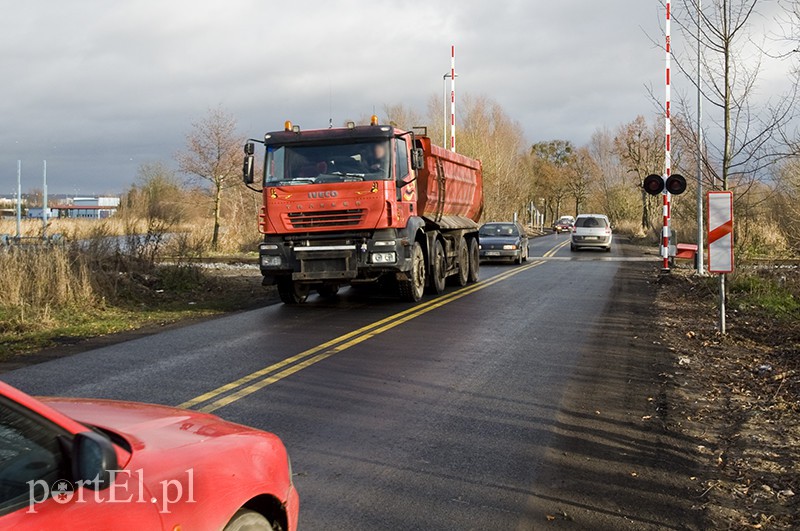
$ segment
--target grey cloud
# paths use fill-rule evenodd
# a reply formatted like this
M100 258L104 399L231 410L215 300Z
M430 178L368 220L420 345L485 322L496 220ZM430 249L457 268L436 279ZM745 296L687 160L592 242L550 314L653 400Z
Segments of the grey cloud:
M53 191L121 191L133 179L138 163L156 159L169 160L182 146L187 129L211 107L222 104L238 117L243 134L260 135L290 119L307 127L326 127L331 99L335 124L365 115L387 103L403 102L424 111L431 95L441 96L442 74L449 69L449 45L457 45L458 90L495 97L523 126L530 141L559 137L583 143L598 126L617 124L654 109L642 86L661 83L661 52L652 46L641 29L658 34L657 8L649 3L626 0L607 0L600 11L590 11L585 1L432 1L382 2L309 0L304 2L247 1L105 1L45 2L4 2L0 34L0 116L0 193L8 193L15 180L17 158L25 161L27 187L36 186L42 159L47 158Z

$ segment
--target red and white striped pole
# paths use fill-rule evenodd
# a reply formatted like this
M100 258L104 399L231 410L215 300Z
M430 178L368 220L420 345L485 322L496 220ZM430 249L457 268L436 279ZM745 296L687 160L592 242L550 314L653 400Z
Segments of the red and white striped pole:
M455 114L455 56L454 45L451 45L451 70L450 74L451 84L451 128L450 149L454 152L456 151L455 138L456 133Z
M666 188L666 181L669 177L671 173L671 110L670 106L671 96L671 81L670 77L671 57L671 42L670 38L671 24L671 5L669 0L666 2L666 21L665 28L666 44L665 48L666 54L665 79L665 164L663 202L663 217L662 240L662 247L661 251L663 260L662 271L669 271L670 267L669 262L669 251L671 206L670 195Z

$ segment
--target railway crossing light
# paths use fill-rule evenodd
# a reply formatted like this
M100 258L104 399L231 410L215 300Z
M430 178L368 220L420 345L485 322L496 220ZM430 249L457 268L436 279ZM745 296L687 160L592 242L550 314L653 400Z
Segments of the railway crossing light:
M664 184L663 178L660 175L652 174L647 176L644 180L642 185L644 189L648 194L653 195L658 195L662 193Z
M673 195L679 195L683 193L687 188L687 184L685 179L682 175L674 174L669 177L666 182L666 188L669 193Z
M685 178L678 174L671 175L665 182L661 175L651 174L645 178L642 185L645 191L651 195L658 195L664 192L665 188L671 195L678 195L683 193L687 187Z

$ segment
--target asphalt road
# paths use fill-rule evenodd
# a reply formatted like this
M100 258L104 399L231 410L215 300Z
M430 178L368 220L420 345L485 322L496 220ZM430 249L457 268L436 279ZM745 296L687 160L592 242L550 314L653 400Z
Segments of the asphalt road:
M571 455L576 445L582 452L598 444L590 439L565 440L564 415L584 408L587 418L611 408L608 394L625 393L617 382L614 388L592 386L611 365L627 363L614 348L599 351L609 358L598 358L598 341L613 345L620 339L604 333L605 321L614 308L615 280L624 265L619 247L610 254L586 250L571 261L566 235L532 239L530 253L532 257L526 265L483 265L480 283L414 304L374 298L346 289L333 303L314 297L300 307L277 305L229 316L31 366L2 375L2 379L32 394L125 399L204 409L228 419L277 433L289 448L301 501L301 530L493 529L586 528L681 527L672 481L649 484L654 493L643 506L626 486L605 503L591 502L593 486L576 488L574 499L559 470L584 478L587 472L574 469ZM638 454L640 475L650 466L661 475L674 471L670 464ZM612 437L634 441L651 435L630 430ZM623 398L614 408L649 407ZM593 470L592 484L604 489L602 471ZM656 441L640 453L659 451ZM574 458L582 463L590 452ZM608 466L620 466L617 457Z

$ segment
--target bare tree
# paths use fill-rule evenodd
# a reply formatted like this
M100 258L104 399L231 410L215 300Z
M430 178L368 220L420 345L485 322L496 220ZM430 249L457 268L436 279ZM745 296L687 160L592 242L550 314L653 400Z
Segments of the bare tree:
M484 96L475 97L468 94L462 98L460 105L460 119L457 143L458 152L473 158L481 159L483 166L485 209L484 214L487 219L510 219L514 212L524 209L530 190L529 176L521 175L519 160L523 153L524 137L521 125L510 117L498 102ZM438 111L433 116L442 118Z
M152 267L156 261L169 234L175 231L180 223L186 219L187 202L186 194L173 170L161 162L144 163L138 169L136 182L126 193L123 199L120 215L126 223L126 250Z
M593 158L591 153L587 147L581 147L575 151L568 164L569 172L569 182L568 187L575 202L575 215L580 214L582 208L588 199L592 182L592 177L597 174L597 166Z
M211 246L215 251L218 247L221 219L221 207L224 190L238 184L241 171L241 147L243 140L237 133L237 122L232 115L220 107L210 110L205 118L193 124L187 139L186 149L176 155L180 170L210 187L214 220Z
M783 34L778 36L777 40L779 48L777 58L788 61L791 78L796 88L800 83L800 3L796 0L779 0L779 5L784 9L784 15L779 18L779 23L783 30ZM794 157L800 157L800 133L795 129L792 134L784 134L783 139L789 154Z
M800 156L782 161L776 173L775 178L777 185L775 192L769 199L766 209L770 216L770 227L776 228L781 232L795 256L800 255Z
M763 47L757 44L751 31L759 0L704 0L697 24L698 0L681 0L682 9L674 11L673 19L680 29L688 52L683 56L675 56L678 67L692 84L696 84L694 72L699 68L701 73L701 90L704 100L710 104L711 121L718 127L705 136L706 144L700 155L704 171L726 191L733 184L743 187L743 192L747 191L755 181L767 176L769 167L788 153L780 146L780 141L796 113L795 109L797 86L790 87L787 93L767 101L759 101L756 88L763 60L768 57ZM677 133L687 145L696 145L698 132L694 130L692 119L678 122ZM685 116L689 116L691 107L686 101L678 100ZM696 64L697 46L700 46L700 65Z
M24 196L26 198L28 206L35 206L42 205L44 208L43 201L43 188L36 187L29 190Z
M651 220L652 200L643 187L644 180L646 176L653 173L660 174L664 164L665 153L664 146L664 133L658 124L648 124L644 116L638 116L633 121L620 127L614 140L615 149L627 172L635 177L637 185L640 190L641 204L641 228L648 231L651 226Z
M412 130L413 127L423 125L424 120L421 114L401 103L392 105L387 104L382 108L386 117L386 122L396 127L406 130Z
M595 193L590 202L592 206L601 212L607 213L614 223L621 221L635 220L639 211L639 191L630 186L628 182L627 171L620 158L615 147L615 136L608 128L602 128L593 133L588 146L589 151L595 164L595 175L593 186Z
M571 174L568 168L575 155L575 147L569 140L552 140L534 143L531 147L531 154L538 163L537 177L541 183L547 208L551 214L551 219L555 220L560 217L563 203L570 193Z

